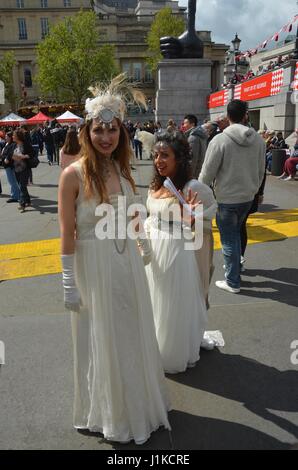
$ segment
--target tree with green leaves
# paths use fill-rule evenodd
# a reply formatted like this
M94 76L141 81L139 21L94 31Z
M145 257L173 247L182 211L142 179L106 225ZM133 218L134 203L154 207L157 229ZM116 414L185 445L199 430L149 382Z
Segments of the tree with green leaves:
M14 90L13 79L13 70L16 63L15 57L13 51L8 51L10 52L5 53L3 58L0 62L0 80L4 83L5 89L5 98L9 103L13 111L17 110L16 109L16 95Z
M118 72L114 57L114 47L110 45L104 45L98 48L97 41L99 35L96 24L96 14L93 12L86 12L80 11L79 13L50 28L50 32L46 37L37 47L37 51L38 73L36 78L42 93L46 95L53 95L57 101L74 101L79 104L86 95L89 86L101 81L108 81Z
M165 7L158 12L155 16L155 18L148 33L146 41L148 46L148 57L147 62L151 70L152 71L156 71L158 62L162 60L162 56L160 52L160 45L159 41L161 37L170 36L177 37L182 34L185 29L185 23L184 19L180 16L174 15L170 7Z

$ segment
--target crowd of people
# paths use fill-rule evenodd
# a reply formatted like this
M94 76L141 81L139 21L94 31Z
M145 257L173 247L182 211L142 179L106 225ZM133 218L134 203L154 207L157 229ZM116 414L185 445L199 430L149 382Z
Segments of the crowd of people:
M48 163L51 167L54 162L60 163L62 170L80 156L80 146L78 138L78 129L74 126L62 126L54 121L42 125L36 126L30 132L26 124L16 128L11 128L7 127L0 130L0 165L4 168L10 189L10 196L6 202L9 203L19 203L18 208L20 213L24 213L27 207L31 207L31 199L28 189L28 185L33 185L33 177L32 170L37 167L39 163L38 156L43 154L45 148ZM0 181L0 195L2 192L1 179Z
M244 74L234 72L232 76L227 83L224 83L220 86L223 88L230 88L235 85L242 83L252 78L257 77L264 74L277 69L284 65L292 59L294 54L290 54L285 56L279 55L275 60L271 60L266 66L260 65L255 74L251 68Z
M227 107L227 115L199 125L196 115L186 114L179 128L171 118L164 129L161 124L125 121L125 102L113 81L109 89L95 90L94 97L86 102L86 122L81 128L64 129L52 124L29 131L24 128L6 132L1 155L11 190L11 202L18 201L22 211L31 204L27 187L33 160L45 147L49 165L53 163L57 141L62 169L59 185L58 202L61 237L62 280L65 306L71 313L74 353L74 428L103 433L105 439L124 443L133 440L138 444L145 443L152 433L161 426L171 430L167 412L171 409L164 373L175 374L196 366L202 348L210 350L221 343L207 333L210 282L214 271L212 221L215 216L221 240L224 263L223 280L217 280L215 286L231 294L239 294L247 240L246 223L250 214L258 210L258 204L262 201L266 177L266 154L276 146L284 147L283 135L257 132L249 124L247 102L232 100ZM143 160L144 133L151 136L152 149L148 158L152 158L153 174L149 187L144 219L140 211L139 198L131 170L133 158ZM199 248L185 249L185 242L196 238L199 218L202 223L202 242ZM109 225L110 217L114 231L111 236L103 229ZM171 181L179 196L166 186L165 181ZM144 98L140 92L135 99L141 102ZM124 222L125 237L121 230ZM127 204L121 203L123 196Z

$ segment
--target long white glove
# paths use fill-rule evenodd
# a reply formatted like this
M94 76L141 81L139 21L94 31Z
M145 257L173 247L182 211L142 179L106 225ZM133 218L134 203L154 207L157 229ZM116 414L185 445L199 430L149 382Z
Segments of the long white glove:
M61 259L63 271L62 270L64 293L64 304L66 309L80 313L80 307L82 304L79 291L78 290L75 283L74 268L74 255L61 255Z
M150 241L146 238L142 238L138 237L137 240L138 245L141 251L141 255L145 266L149 264L151 261L151 257L152 251Z

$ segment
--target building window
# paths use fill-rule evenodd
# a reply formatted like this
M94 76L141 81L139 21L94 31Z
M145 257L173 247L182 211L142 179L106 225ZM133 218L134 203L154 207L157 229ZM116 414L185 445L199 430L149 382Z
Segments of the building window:
M41 18L41 34L43 40L49 32L49 27L48 18Z
M140 63L133 63L133 79L137 81L140 81L141 79L142 68L142 64Z
M16 0L16 4L17 8L24 8L24 0Z
M30 69L29 68L25 68L24 71L24 84L25 88L32 88L32 73Z
M152 82L152 73L148 65L146 65L145 70L145 82Z
M22 40L26 40L27 38L27 33L26 20L23 18L18 18L19 35L19 39Z
M131 64L128 62L124 62L122 65L122 71L126 73L128 78L131 78Z
M48 0L41 0L41 8L48 8Z
M71 7L71 0L63 0L64 4L64 7Z

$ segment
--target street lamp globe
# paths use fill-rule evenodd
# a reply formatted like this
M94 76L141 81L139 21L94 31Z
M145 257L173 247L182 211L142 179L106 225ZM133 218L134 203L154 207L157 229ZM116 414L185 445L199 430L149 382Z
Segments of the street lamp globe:
M235 38L231 41L233 45L233 50L236 52L238 52L240 47L241 40L238 36L236 32Z

